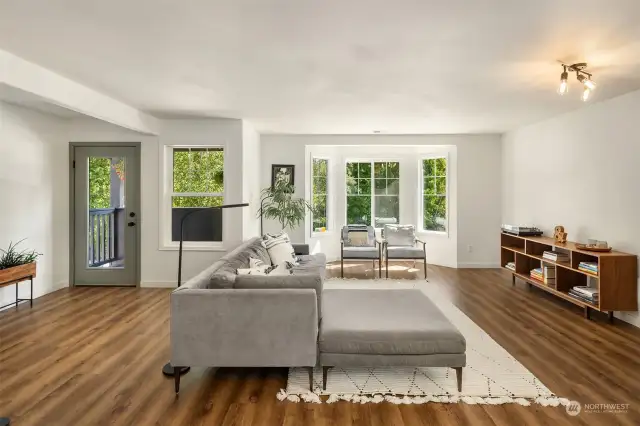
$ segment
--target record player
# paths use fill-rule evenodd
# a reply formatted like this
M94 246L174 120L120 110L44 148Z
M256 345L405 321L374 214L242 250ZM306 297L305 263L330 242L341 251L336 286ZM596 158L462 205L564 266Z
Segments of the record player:
M520 236L541 236L543 233L539 228L531 226L512 225L504 224L502 226L502 232L513 235Z

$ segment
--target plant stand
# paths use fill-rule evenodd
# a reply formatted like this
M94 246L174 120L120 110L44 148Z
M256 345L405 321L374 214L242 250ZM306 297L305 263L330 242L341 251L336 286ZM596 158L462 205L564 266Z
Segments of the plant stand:
M33 304L33 280L36 276L36 263L29 263L31 264L22 265L2 270L0 270L0 288L11 285L15 285L16 295L16 301L14 302L0 307L0 309L13 305L17 308L19 303L29 301L32 308ZM19 283L30 280L30 299L19 299ZM1 422L0 426L2 426Z

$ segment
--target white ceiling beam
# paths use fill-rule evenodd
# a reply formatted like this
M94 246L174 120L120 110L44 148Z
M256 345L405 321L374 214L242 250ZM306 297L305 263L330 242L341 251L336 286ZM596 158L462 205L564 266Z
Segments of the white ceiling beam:
M40 66L27 61L8 52L0 50L0 83L37 96L55 105L131 130L146 134L155 135L159 134L160 124L159 120L154 117L124 103L89 88Z

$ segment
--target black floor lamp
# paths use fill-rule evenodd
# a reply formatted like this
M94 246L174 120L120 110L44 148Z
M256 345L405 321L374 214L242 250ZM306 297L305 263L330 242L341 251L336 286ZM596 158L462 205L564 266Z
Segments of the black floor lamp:
M184 215L181 220L180 225L179 257L178 262L178 287L181 286L182 262L184 233L184 224L186 219L192 215L200 212L221 209L243 207L249 206L248 202L240 204L231 204L219 206L209 207L191 211ZM174 377L176 373L182 375L187 373L190 369L190 367L180 367L177 371L169 362L163 366L162 371L164 375ZM0 426L4 426L1 422Z

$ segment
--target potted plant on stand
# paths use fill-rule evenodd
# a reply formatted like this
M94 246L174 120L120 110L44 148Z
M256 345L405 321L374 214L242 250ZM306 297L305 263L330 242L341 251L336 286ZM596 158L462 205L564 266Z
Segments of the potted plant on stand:
M28 250L18 251L17 247L24 239L15 244L10 243L6 250L0 248L0 287L16 283L16 287L20 281L35 278L36 274L36 260L41 254L33 250ZM33 298L33 286L31 286L31 298ZM18 301L24 301L17 299L15 303L17 307Z
M261 233L263 233L262 224L262 218L273 219L278 221L283 232L287 228L292 229L296 228L305 218L307 210L311 210L312 206L304 199L294 197L294 186L289 183L286 179L276 179L273 186L266 188L261 191L261 206L258 211L258 215L261 219Z

